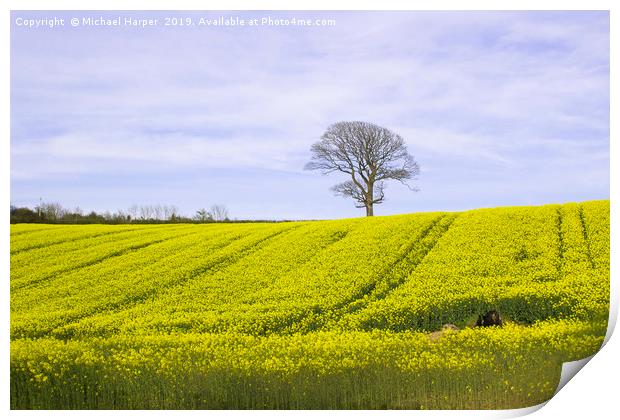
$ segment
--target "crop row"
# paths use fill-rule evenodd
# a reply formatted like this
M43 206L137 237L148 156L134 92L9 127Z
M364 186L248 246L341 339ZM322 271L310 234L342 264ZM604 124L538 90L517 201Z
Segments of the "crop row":
M317 310L326 310L341 306L366 293L391 263L399 258L403 246L438 218L439 214L427 214L417 217L378 219L371 225L355 220L308 224L280 236L275 240L264 243L252 253L231 255L232 262L215 270L208 270L183 283L168 288L154 298L112 314L98 314L69 327L75 330L98 335L119 332L137 334L160 331L190 331L199 332L232 330L255 334L266 334L283 330Z
M11 290L29 286L66 272L99 263L107 259L169 239L178 237L192 228L186 226L170 228L141 230L137 232L133 230L124 230L108 235L104 242L98 236L64 242L11 255Z
M169 287L184 282L217 264L224 263L239 251L250 248L295 226L290 224L253 226L249 225L238 225L220 232L198 229L189 234L180 235L173 240L163 241L104 262L65 273L44 284L17 291L11 295L11 310L12 314L11 333L13 337L45 335L64 325L98 313L105 313L146 300Z
M366 308L348 319L347 327L370 329L376 328L397 330L414 329L434 330L446 323L454 323L461 326L471 325L477 315L496 308L509 319L527 324L545 318L562 318L576 314L586 298L590 300L585 305L598 308L587 313L607 316L608 300L604 295L609 283L609 272L604 270L597 274L588 268L586 247L580 224L574 224L579 212L573 205L532 208L512 208L467 212L461 215L442 239L415 270L405 283L385 298L372 303ZM582 292L585 283L596 293L584 297ZM604 201L592 207L606 207ZM605 242L605 235L603 231L600 242Z
M608 311L609 255L608 201L556 206L479 210L457 214L428 213L372 219L274 225L183 226L139 232L107 234L108 241L96 245L97 237L70 241L17 254L14 258L11 301L13 337L52 335L64 337L115 334L121 332L136 334L164 331L207 332L232 330L252 334L286 333L331 328L338 324L345 329L435 330L445 323L470 326L477 315L496 308L508 319L527 324L542 319L572 316L603 319ZM48 260L47 268L38 258Z
M459 213L430 213L361 219L297 223L140 226L12 226L11 242L11 408L512 408L536 404L550 398L558 382L561 362L587 357L598 349L605 334L609 307L609 201L574 204L477 210ZM503 328L470 328L478 314L497 308L506 321ZM446 323L456 323L461 330L430 334Z
M160 230L161 226L143 225L88 225L72 226L54 225L44 228L40 228L38 224L36 229L29 229L23 230L25 225L11 225L11 242L10 240L11 255L59 244L77 241L88 238L98 238L105 241L106 236L119 232L136 231Z

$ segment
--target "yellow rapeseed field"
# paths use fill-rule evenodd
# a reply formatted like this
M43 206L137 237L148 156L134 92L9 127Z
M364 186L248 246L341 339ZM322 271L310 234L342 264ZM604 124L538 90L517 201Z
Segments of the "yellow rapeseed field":
M519 408L549 400L557 386L562 362L586 357L599 350L606 332L609 309L609 200L557 205L484 209L455 213L440 212L346 220L275 223L235 223L101 226L11 225L11 408L404 408ZM503 327L473 327L478 316L494 309L502 313ZM438 332L445 323L457 325L458 329Z

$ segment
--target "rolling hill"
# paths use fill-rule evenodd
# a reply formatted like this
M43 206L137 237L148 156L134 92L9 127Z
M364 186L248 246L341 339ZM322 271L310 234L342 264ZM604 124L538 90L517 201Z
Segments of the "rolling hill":
M442 212L328 221L234 224L104 225L11 225L11 408L516 408L537 404L550 398L557 387L562 362L590 356L602 345L609 313L609 200L555 205L483 209L454 213ZM496 309L503 318L503 326L475 327L477 316ZM453 324L458 329L442 330L444 324Z

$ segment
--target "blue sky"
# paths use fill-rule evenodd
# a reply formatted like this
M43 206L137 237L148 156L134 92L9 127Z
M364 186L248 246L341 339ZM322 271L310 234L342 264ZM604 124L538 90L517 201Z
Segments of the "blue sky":
M388 184L386 202L376 207L376 215L511 205L541 204L609 198L609 17L607 12L179 12L177 17L295 17L336 19L334 27L199 27L169 28L86 27L26 28L15 24L16 18L104 16L159 17L175 15L169 12L12 12L11 54L11 203L32 206L40 199L59 202L66 206L98 211L124 209L134 204L175 204L186 216L215 203L225 204L235 218L338 218L364 215L350 200L334 196L328 189L343 177L303 171L311 146L331 123L344 120L364 120L384 126L402 135L422 169L415 193L396 183Z

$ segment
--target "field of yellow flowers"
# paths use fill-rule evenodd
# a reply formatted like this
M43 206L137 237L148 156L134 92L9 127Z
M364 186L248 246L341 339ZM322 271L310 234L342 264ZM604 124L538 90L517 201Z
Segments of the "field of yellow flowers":
M363 408L367 409L520 408L548 400L557 388L562 362L591 356L603 344L609 311L609 200L557 205L484 209L455 213L428 213L330 221L236 224L109 225L105 226L11 225L11 408L25 408ZM478 316L492 309L499 310L505 323L500 327L473 327ZM459 328L433 334L448 322Z

